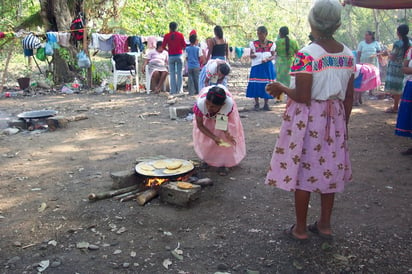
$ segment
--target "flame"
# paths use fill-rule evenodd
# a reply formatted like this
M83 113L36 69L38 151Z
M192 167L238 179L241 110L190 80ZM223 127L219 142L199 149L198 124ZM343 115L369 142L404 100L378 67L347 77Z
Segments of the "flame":
M149 178L149 180L148 178L145 186L150 187L155 187L159 186L164 183L168 181L169 181L169 179L163 178Z

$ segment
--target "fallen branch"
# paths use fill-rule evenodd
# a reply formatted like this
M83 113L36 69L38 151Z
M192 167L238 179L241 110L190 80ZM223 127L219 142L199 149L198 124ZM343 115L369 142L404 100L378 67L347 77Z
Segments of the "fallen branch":
M146 204L148 202L154 198L158 195L158 191L154 189L149 189L145 191L142 191L144 192L138 194L136 198L137 203L142 206Z
M120 202L123 202L131 200L137 198L137 195L138 197L139 193L133 193L135 194L131 194L124 197L120 199Z
M141 191L140 189L137 189L135 190L121 194L117 195L113 197L114 199L119 200L124 197L134 194L135 194Z
M117 195L129 192L134 190L138 188L139 187L138 185L134 185L129 187L116 190L108 191L95 194L96 193L91 193L87 196L90 201L94 201L109 198L113 197Z

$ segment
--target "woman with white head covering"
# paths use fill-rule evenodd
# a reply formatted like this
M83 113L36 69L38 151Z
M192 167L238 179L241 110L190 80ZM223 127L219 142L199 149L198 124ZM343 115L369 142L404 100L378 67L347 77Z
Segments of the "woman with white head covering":
M345 185L351 178L351 165L349 159L347 140L347 125L352 108L353 90L354 57L350 49L334 39L333 34L341 26L341 13L342 7L338 0L316 0L309 14L309 21L314 42L299 51L291 68L291 73L295 81L292 89L277 82L269 84L266 90L274 97L284 93L289 97L279 136L273 154L266 180L266 184L294 192L295 202L296 223L284 231L288 237L298 241L305 241L309 239L308 230L315 234L328 239L332 238L331 217L335 193L343 191ZM313 191L321 194L321 207L320 218L314 223L307 226L307 215L310 196Z

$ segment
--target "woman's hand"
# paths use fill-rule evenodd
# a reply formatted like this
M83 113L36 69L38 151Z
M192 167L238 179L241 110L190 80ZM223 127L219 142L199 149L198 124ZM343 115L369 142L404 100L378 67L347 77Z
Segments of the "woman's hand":
M216 145L220 146L219 145L222 141L222 139L221 139L216 136L215 136L212 138L216 144Z
M266 92L271 95L271 96L276 97L280 96L284 91L284 87L281 83L277 82L274 82L267 84L265 88Z
M236 145L236 141L234 137L227 131L225 131L225 135L228 140L233 144Z

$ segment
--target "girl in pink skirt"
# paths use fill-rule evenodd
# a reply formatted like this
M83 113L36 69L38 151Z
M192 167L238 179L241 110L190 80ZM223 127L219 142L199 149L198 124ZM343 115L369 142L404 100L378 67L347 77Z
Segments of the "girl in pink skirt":
M317 0L310 12L309 20L315 41L299 51L291 68L291 73L295 81L294 88L289 88L277 82L269 84L267 88L268 93L275 97L282 93L286 94L289 98L284 115L279 137L276 144L265 183L289 191L293 191L295 196L295 203L296 223L284 231L287 236L298 241L306 241L309 237L307 230L322 237L330 239L332 236L331 217L335 193L343 191L345 185L351 178L351 165L349 159L347 143L347 125L352 107L353 96L354 58L352 52L345 46L334 39L332 35L340 25L341 11L342 7L338 0ZM321 210L319 219L307 227L307 214L310 195L313 191L321 194Z
M243 128L237 108L236 104L231 95L223 85L216 85L203 88L193 109L195 116L193 127L193 141L196 154L209 166L219 167L219 175L227 175L228 168L238 165L245 156L246 152L245 142Z

